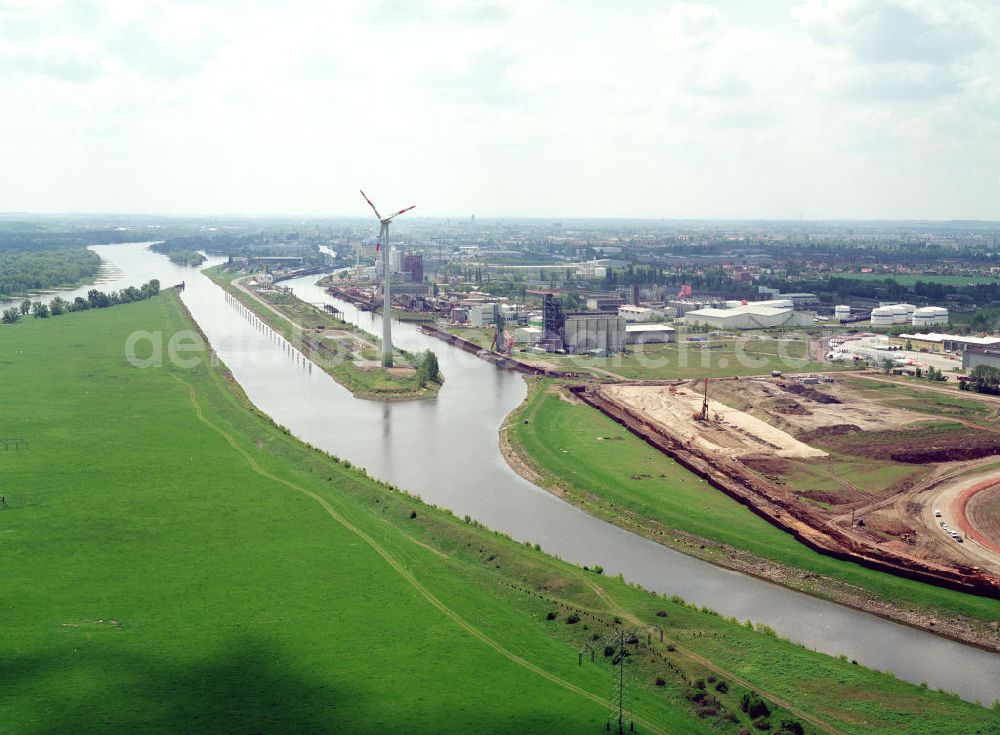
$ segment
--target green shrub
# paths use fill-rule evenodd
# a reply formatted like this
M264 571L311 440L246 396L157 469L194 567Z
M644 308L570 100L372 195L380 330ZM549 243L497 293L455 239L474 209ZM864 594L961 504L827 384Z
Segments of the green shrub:
M766 717L770 715L770 711L766 702L755 692L748 692L743 695L741 702L741 710L749 715L752 719L756 719L760 717Z

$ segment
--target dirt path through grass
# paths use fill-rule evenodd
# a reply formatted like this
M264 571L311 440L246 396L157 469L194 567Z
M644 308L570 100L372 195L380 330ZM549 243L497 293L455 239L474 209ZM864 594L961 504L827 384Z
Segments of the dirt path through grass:
M508 650L446 605L431 592L393 556L370 536L338 513L326 499L314 492L264 470L249 453L240 446L234 437L207 419L202 410L194 387L177 378L187 388L189 399L199 420L224 438L229 445L245 459L254 473L307 496L314 500L339 524L360 538L377 553L424 598L433 606L470 634L509 660L561 687L602 706L607 704L606 697L596 695L553 674ZM642 717L632 716L635 721L653 732L668 735L666 731Z

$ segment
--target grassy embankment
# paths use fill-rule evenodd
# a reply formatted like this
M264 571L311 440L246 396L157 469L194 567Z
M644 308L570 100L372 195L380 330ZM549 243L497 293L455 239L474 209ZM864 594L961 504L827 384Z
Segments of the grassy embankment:
M28 438L31 448L0 453L5 501L0 508L0 551L4 559L4 634L0 638L0 733L351 732L461 733L500 732L576 733L603 730L610 679L608 667L576 656L592 634L609 630L617 617L631 625L660 624L666 637L636 650L632 694L640 732L733 733L749 724L738 703L749 685L771 698L775 731L783 719L806 720L806 733L999 733L996 716L986 710L802 648L710 614L589 573L419 502L297 441L254 410L222 367L212 367L206 349L197 369L130 367L122 346L135 329L169 336L192 327L173 291L146 302L18 324L5 333L2 368L3 435ZM707 704L699 683L718 701ZM774 703L786 698L795 713Z
M817 576L847 583L880 600L888 600L901 608L924 611L933 617L966 616L978 630L987 631L987 624L1000 619L1000 602L922 584L817 554L709 485L596 410L561 399L546 380L533 383L525 403L513 413L506 431L513 447L541 476L543 485L556 488L571 502L595 515L686 552L727 566L727 551L706 543L703 549L700 538L749 551L759 559L789 566L795 573L781 576L780 582L801 591L851 602L832 595Z
M680 343L657 345L630 345L626 353L608 357L584 355L554 355L532 352L514 352L521 359L542 363L566 370L588 373L600 378L616 377L632 380L656 380L704 377L726 377L770 374L773 369L788 372L814 372L850 369L844 366L819 363L809 358L809 344L803 340L749 337L744 339L714 338L707 342L686 342L683 337ZM493 337L492 328L461 328L451 327L447 330L485 348L490 347Z
M204 271L211 279L253 311L257 316L301 351L357 397L381 400L406 400L432 397L439 391L442 380L421 382L418 370L414 367L416 356L401 350L394 350L395 369L389 370L377 364L381 357L380 339L286 292L255 292L257 296L267 301L267 306L238 288L234 282L249 275L244 272L229 272L221 265ZM302 341L303 333L327 346L329 352L316 351ZM365 365L356 364L357 359L365 361Z

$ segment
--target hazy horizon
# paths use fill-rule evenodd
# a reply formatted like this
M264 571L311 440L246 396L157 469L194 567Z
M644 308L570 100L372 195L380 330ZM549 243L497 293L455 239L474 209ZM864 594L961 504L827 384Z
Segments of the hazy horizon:
M447 219L633 219L679 221L999 221L1000 200L1000 5L983 0L943 4L927 0L797 0L628 3L469 0L294 2L264 9L227 0L210 4L156 0L0 0L0 86L7 100L0 127L0 199L9 213L230 217L366 217L360 186L387 212L414 203L418 215Z

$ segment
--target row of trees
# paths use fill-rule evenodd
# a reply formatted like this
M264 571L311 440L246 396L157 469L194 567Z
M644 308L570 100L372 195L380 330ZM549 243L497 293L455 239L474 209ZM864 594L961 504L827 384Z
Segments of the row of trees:
M960 382L960 388L967 390L974 390L977 392L997 395L1000 394L1000 368L993 367L985 365L979 365L972 369L969 375L969 380Z
M68 312L83 311L95 308L105 308L115 305L145 300L159 293L160 283L157 279L153 279L138 288L132 286L118 291L107 293L94 289L88 291L87 298L77 297L71 302L57 296L47 304L40 301L23 300L19 306L12 306L2 312L2 323L12 324L30 314L36 318L47 318L51 316L59 316Z

